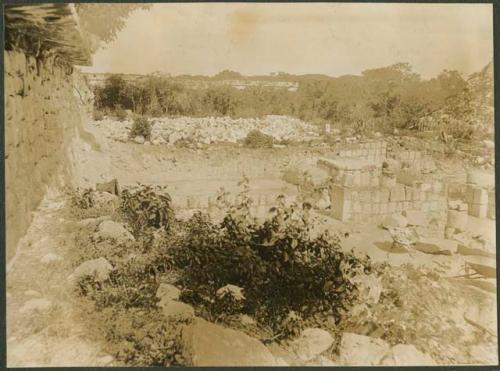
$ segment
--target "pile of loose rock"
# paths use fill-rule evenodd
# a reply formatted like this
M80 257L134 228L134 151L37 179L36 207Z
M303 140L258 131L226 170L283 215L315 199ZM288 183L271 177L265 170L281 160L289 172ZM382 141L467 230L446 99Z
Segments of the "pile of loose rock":
M272 136L276 141L302 141L318 137L317 127L295 118L284 116L269 115L263 118L240 118L236 119L228 117L213 117L195 118L189 117L167 118L158 118L151 120L152 128L150 144L157 145L165 144L172 145L179 141L185 140L193 143L208 144L220 142L226 142L235 143L245 138L250 131L258 130L265 134ZM109 138L124 142L129 140L129 133L132 125L130 121L119 122L107 118L103 120L94 122L95 125L105 129Z

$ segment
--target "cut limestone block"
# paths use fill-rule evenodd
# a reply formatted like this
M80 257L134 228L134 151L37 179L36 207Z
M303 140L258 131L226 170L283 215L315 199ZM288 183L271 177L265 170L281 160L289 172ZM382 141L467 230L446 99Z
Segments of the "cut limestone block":
M399 228L406 227L408 223L408 221L406 217L400 214L394 213L396 214L388 215L382 222L382 227L387 228L385 229L392 228Z
M347 188L335 185L331 187L330 194L330 198L332 206L333 212L333 216L338 220L345 221L349 220L352 210L351 205L351 190Z
M432 254L447 255L451 255L457 252L458 246L457 241L438 238L421 238L415 245L415 249L425 253Z
M470 203L468 213L469 211L469 215L480 218L485 218L487 217L488 205L486 204L471 204Z
M404 210L402 214L404 216L407 218L407 223L408 225L419 226L426 226L428 223L428 219L427 214L420 210Z
M468 222L468 215L467 211L449 210L448 209L447 222L446 226L449 227L455 228L461 230L465 230L467 226Z

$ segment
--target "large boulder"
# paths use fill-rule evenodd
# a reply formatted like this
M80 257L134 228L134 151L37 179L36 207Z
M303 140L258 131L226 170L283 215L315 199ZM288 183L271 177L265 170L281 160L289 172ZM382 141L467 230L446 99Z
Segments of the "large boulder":
M301 334L298 339L294 340L290 345L291 348L301 361L309 361L317 357L329 348L333 344L334 340L330 333L324 330L316 328L306 328Z
M133 236L122 224L109 220L105 220L99 224L98 229L95 236L102 239L113 239L119 242L124 242L136 240Z
M436 365L435 361L428 355L418 351L413 345L399 344L390 349L382 358L379 365L384 366L431 366Z
M180 296L181 292L178 288L170 284L165 283L161 283L158 288L156 293L156 297L160 299L160 301L169 302L169 301L178 300Z
M75 270L68 278L72 282L77 282L81 279L87 277L91 277L97 282L103 282L109 279L109 275L113 269L113 267L105 258L101 257L96 259L86 261L79 265Z
M390 346L384 341L380 339L351 333L343 333L341 343L339 349L338 363L341 365L352 366L373 366L378 365L385 354L390 350Z
M226 328L219 325L208 322L200 318L196 318L193 322L182 330L181 340L182 352L184 358L189 366L217 366L221 367L228 366L275 366L278 364L273 356L267 348L258 340L250 337L242 332L235 330Z

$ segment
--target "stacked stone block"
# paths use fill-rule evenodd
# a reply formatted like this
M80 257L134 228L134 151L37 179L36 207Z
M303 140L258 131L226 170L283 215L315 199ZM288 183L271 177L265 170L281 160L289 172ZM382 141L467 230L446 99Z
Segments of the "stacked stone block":
M385 141L369 141L369 142L346 144L338 144L333 148L336 152L336 156L342 158L354 158L365 159L374 162L381 162L386 158L387 144Z
M434 192L434 189L427 189L418 185L411 187L397 183L395 187L389 188L384 187L364 188L349 188L335 184L331 186L331 200L333 207L333 216L338 219L343 221L356 220L368 220L365 218L382 218L394 213L400 213L406 210L419 210L429 213L440 213L446 209L446 198L443 194ZM444 229L444 224L440 223L439 227Z

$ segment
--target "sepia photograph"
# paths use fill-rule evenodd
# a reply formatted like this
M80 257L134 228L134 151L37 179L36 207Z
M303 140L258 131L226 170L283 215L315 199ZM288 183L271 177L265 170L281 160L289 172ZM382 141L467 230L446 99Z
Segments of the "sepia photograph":
M7 1L4 10L4 104L6 367L117 367L276 366L295 367L499 365L497 307L494 82L494 9L492 3L224 3L210 2L156 3L34 3Z

